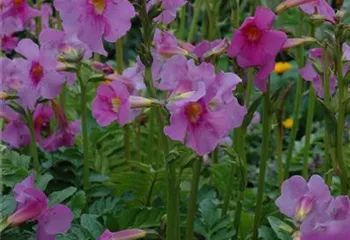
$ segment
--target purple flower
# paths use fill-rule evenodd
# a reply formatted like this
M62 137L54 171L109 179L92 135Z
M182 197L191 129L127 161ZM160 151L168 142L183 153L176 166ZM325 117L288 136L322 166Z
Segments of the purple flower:
M107 53L104 49L103 44L103 38L109 42L113 42L125 35L127 31L131 28L131 20L135 15L135 11L133 5L127 0L55 0L54 3L56 8L60 12L65 30L76 32L78 39L87 44L92 51L103 55L107 55Z
M186 4L186 0L150 0L147 4L147 8L149 9L154 5L160 2L163 9L162 13L156 18L154 20L161 23L167 24L171 23L176 17L178 7L179 8Z
M187 51L179 46L178 41L174 35L166 31L163 31L163 32L158 29L156 29L154 37L155 48L155 52L161 57L165 58L166 59L174 55L187 55L188 53Z
M49 210L48 205L48 199L44 192L34 186L35 174L33 173L21 182L15 185L14 190L14 197L18 204L16 211L12 215L8 217L7 221L9 225L17 225L27 221L38 220L36 239L39 240L54 240L57 233L65 233L70 227L74 216L72 212L69 208L62 204L54 205Z
M303 222L309 215L315 209L321 208L328 205L332 199L329 189L322 178L317 175L313 175L307 183L301 176L294 176L285 181L282 185L282 190L281 196L274 202L278 207L282 213L289 217L294 218L299 222Z
M255 85L262 91L266 90L267 79L269 75L274 69L276 56L282 48L287 39L287 37L285 33L281 31L271 30L271 28L275 18L275 14L269 9L259 7L256 11L254 17L248 17L241 26L234 34L227 54L231 57L237 57L237 62L240 67L244 68L255 67L259 67L260 71L255 75Z
M34 119L36 140L43 149L47 151L54 151L61 147L69 147L74 145L75 136L80 132L80 121L68 122L64 112L53 100L51 105L41 104L38 106L34 113ZM55 132L50 132L50 123L52 119L56 120Z
M342 47L343 47L343 56L346 61L350 61L350 46L348 44L344 43Z
M23 76L23 83L18 95L20 96L22 105L30 109L34 108L35 103L39 96L49 99L52 99L58 95L64 80L63 76L56 71L56 67L58 63L56 59L52 55L50 51L44 49L40 49L32 40L28 39L22 39L18 44L15 50L22 55L27 59L26 63L22 67L24 68L25 72Z
M310 49L310 58L304 68L300 69L299 74L307 81L312 81L313 86L319 97L323 98L324 96L324 86L322 76L317 73L314 68L312 64L312 59L317 60L319 60L322 64L323 60L323 53L321 48ZM335 91L337 84L336 77L332 74L330 77L330 94L332 95Z
M9 52L13 50L14 50L17 45L19 39L15 36L12 34L8 34L10 35L1 35L0 40L1 49L5 52Z
M29 130L27 126L22 120L19 114L17 113L8 106L7 106L5 102L1 101L0 104L0 117L4 119L6 124L6 125L1 132L1 137L3 141L7 143L11 146L16 148L20 148L30 143L30 134Z
M21 31L19 30L24 30L25 25L29 23L32 18L40 15L40 11L30 7L26 0L4 0L2 4L3 4L0 17L1 21L0 29L4 29L1 31L6 31L7 33L12 32Z
M0 58L0 67L1 73L0 71L1 84L0 89L4 91L15 91L19 90L22 84L23 78L24 73L25 75L25 70L23 67L26 63L27 62L23 59L19 58L10 59L6 58Z
M306 14L310 15L317 14L322 16L327 20L332 23L335 23L335 13L332 7L328 4L326 0L287 0L279 5L276 10L277 12L281 12L287 9L295 6L299 6Z
M92 103L92 113L98 124L102 126L106 126L110 124L114 121L118 121L122 125L123 125L130 121L130 111L131 107L129 101L129 91L125 85L118 81L113 81L109 84L101 84L97 90L97 94Z
M188 61L181 56L175 56L167 61L163 69L161 87L170 91L169 100L170 102L167 107L171 114L170 125L165 127L164 131L171 139L180 141L195 151L202 156L209 153L214 150L221 140L227 136L230 130L240 126L246 113L245 108L241 106L233 95L232 92L240 81L239 77L232 73L226 73L220 72L216 76L212 64L203 63L197 67L192 60Z
M107 229L98 239L99 240L131 240L145 237L146 236L146 232L142 230L138 229L129 229L116 232L111 232Z
M222 39L224 40L219 39L211 42L204 40L198 44L197 44L193 50L193 53L199 58L204 58L208 56L209 55L219 54L223 53L227 50L228 44L227 39Z

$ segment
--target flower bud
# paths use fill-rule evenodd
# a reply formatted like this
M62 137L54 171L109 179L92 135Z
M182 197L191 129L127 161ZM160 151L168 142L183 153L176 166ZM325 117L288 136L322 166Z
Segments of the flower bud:
M158 53L165 59L167 59L175 55L184 55L184 56L188 55L188 51L180 47L169 47L167 46L163 47L164 46L157 48Z
M227 50L229 46L228 40L226 39L223 40L217 45L209 51L208 52L204 54L204 58L210 58L210 57L219 55L227 51Z
M309 43L313 43L316 42L316 39L309 37L303 37L301 38L293 38L287 39L286 43L284 44L283 49L284 50L292 48L299 46L303 44Z
M277 14L278 14L286 10L295 6L299 6L300 5L309 3L314 1L316 0L288 0L278 5L276 9Z
M160 105L160 102L156 100L146 98L138 96L130 96L129 98L129 102L131 106L131 108L146 108L154 106Z
M108 74L112 74L114 73L114 69L109 65L105 63L97 62L93 62L91 65L91 67L94 71L103 73Z
M324 16L317 14L313 14L315 15L311 15L309 18L309 19L312 25L313 24L321 24L327 21L327 20Z
M303 222L308 215L312 210L314 205L314 199L313 197L303 196L299 201L296 207L295 216L295 220L298 222Z
M62 62L75 63L79 62L83 59L85 51L84 49L77 49L70 47L66 47L60 55L58 59Z
M8 94L6 92L0 91L0 100L6 100L8 98Z

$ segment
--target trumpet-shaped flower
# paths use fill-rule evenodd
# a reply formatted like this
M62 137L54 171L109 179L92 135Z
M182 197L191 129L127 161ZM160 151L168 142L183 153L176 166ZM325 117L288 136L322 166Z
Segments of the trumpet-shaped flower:
M156 21L161 23L168 24L172 22L176 17L177 11L177 9L186 4L186 0L150 0L147 4L147 8L149 9L154 5L160 3L163 10L159 16L154 19Z
M24 68L23 82L19 95L22 101L21 102L23 106L28 108L33 109L36 101L40 96L48 99L52 99L58 95L60 91L62 85L64 81L64 77L56 71L56 67L58 63L55 57L52 56L52 53L44 49L40 49L32 40L28 39L22 39L18 44L15 50L22 55L27 59L26 64L20 67Z
M171 139L181 141L202 156L209 153L214 150L221 140L227 136L230 130L240 126L246 113L245 108L240 105L232 93L236 86L241 80L234 73L219 73L216 76L212 65L206 63L196 66L192 60L188 61L181 56L176 56L168 60L162 71L163 78L160 86L170 91L169 100L170 102L167 107L171 114L170 125L165 127L164 131Z
M0 89L7 92L10 91L17 91L21 87L25 70L23 66L27 62L23 59L19 58L10 59L6 58L0 58L0 69L1 84Z
M307 81L312 81L313 86L319 97L323 98L324 96L324 83L321 75L318 74L314 68L311 59L319 60L321 63L323 60L323 53L321 48L310 49L310 58L304 68L300 69L300 75ZM330 83L329 84L330 88L329 91L331 95L334 93L337 85L336 77L332 74L329 79Z
M255 84L260 90L265 91L269 74L274 70L276 56L282 48L288 38L285 33L281 31L271 30L271 28L275 18L275 14L269 9L259 7L256 11L254 17L248 17L241 26L234 34L227 54L231 57L237 57L237 62L240 67L244 68L255 67L259 67L260 71L255 75Z
M282 185L282 191L281 195L275 202L278 207L282 213L289 217L294 218L297 222L302 222L316 209L326 206L331 202L332 198L328 187L320 176L314 174L307 183L301 176L294 176L285 181Z
M76 32L78 39L87 44L91 51L96 52L103 55L107 55L107 53L104 49L102 40L104 39L110 42L114 42L123 36L124 36L131 26L131 20L135 15L135 11L133 5L127 0L55 0L54 3L56 8L60 12L65 30Z
M320 15L330 22L335 24L335 13L332 7L328 4L326 0L287 0L279 5L276 10L277 12L281 12L287 9L295 6L299 6L305 13L311 15L316 14Z
M37 108L34 113L34 119L35 131L36 139L40 146L47 151L54 151L61 147L69 147L74 145L75 136L79 133L80 129L80 121L69 122L66 118L65 114L61 108L53 101L52 101L51 105L44 104L40 104ZM55 131L51 133L51 122L54 118L56 121Z
M54 205L50 208L48 208L48 199L44 192L34 186L35 175L33 173L21 182L15 185L14 192L14 197L18 204L16 211L12 215L8 217L7 221L9 225L17 225L25 222L34 220L38 221L36 237L37 240L54 240L57 233L65 233L70 227L74 216L71 210L64 205L60 204Z
M129 229L116 232L112 232L107 229L104 232L98 239L99 240L129 240L142 238L146 236L146 232L142 230L138 229Z

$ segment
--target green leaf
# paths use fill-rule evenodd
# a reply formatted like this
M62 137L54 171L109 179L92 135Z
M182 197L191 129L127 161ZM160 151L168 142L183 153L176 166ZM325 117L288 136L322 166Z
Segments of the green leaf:
M71 199L67 204L72 209L75 216L75 217L79 217L82 211L85 207L87 203L87 199L86 195L84 191L78 191Z
M329 137L329 142L331 146L335 146L336 144L336 137L337 121L335 117L335 115L332 111L325 103L320 100L318 100L319 103L323 112L324 120L325 118L326 129L328 133Z
M277 218L272 216L271 216L267 218L273 230L279 239L284 240L290 240L293 238L291 238L293 230L293 228L289 225Z
M89 208L89 213L92 214L99 216L105 215L105 214L109 213L113 213L119 209L117 207L119 199L112 197L108 197L106 198L102 198L94 202Z
M46 191L45 190L48 184L53 178L53 176L51 174L47 173L43 174L45 175L40 175L36 177L36 186L42 190L42 191Z
M271 228L264 226L263 226L259 228L259 239L266 240L277 240L276 236Z
M4 218L8 216L14 212L17 206L17 204L13 196L8 195L4 195L0 197L0 219Z
M89 232L93 238L94 239L96 239L102 234L104 229L101 223L98 221L97 220L95 215L87 214L83 214L81 217L80 221L82 226L89 231Z
M55 204L61 203L73 195L77 190L77 188L73 187L69 187L63 190L54 192L49 195L49 203L51 207L54 203Z
M241 127L243 128L241 129L246 129L249 125L251 122L253 118L254 114L262 101L264 96L262 93L251 105L248 110L247 114L245 116Z

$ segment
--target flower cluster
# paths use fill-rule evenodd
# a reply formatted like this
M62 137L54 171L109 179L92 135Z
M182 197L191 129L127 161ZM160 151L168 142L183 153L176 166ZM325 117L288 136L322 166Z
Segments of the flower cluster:
M285 181L282 186L282 194L275 202L282 213L291 218L293 218L298 228L298 231L295 235L299 236L301 240L317 239L324 240L336 239L343 240L348 239L348 230L350 226L350 200L348 196L339 196L335 198L331 196L330 191L327 185L321 177L317 175L313 175L307 183L301 176L294 176Z

